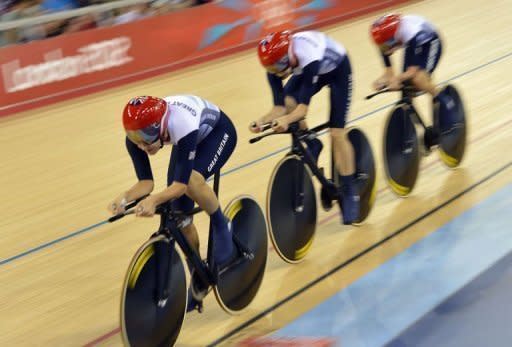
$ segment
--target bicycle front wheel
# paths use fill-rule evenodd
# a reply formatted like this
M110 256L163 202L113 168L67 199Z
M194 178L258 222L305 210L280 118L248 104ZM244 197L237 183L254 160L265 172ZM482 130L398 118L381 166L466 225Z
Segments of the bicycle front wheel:
M132 259L125 277L122 291L121 306L121 323L122 337L126 346L136 347L161 346L173 346L177 339L186 313L187 293L185 269L183 261L176 249L173 242L163 235L159 235L151 238L140 247Z

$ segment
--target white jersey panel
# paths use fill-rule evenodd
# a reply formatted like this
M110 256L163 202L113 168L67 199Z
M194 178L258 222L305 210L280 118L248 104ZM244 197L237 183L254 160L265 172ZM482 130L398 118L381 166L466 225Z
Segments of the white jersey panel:
M292 45L293 53L297 58L299 66L302 69L309 64L314 61L321 61L323 57L326 46L325 36L318 32L308 31L306 32L300 32L292 36Z
M413 38L421 31L428 33L435 33L436 31L435 27L423 17L414 15L403 15L401 19L399 27L394 37L400 42L404 44L408 42Z
M333 40L323 33L316 31L304 31L292 35L292 46L293 54L297 57L298 63L298 67L294 69L294 74L301 74L304 67L314 61L320 61L319 75L328 73L336 68L346 55L346 49L340 44Z
M168 109L170 113L167 124L167 130L170 137L170 142L175 145L182 138L196 130L200 131L198 132L199 142L205 138L211 131L220 117L220 109L215 105L199 97L192 95L177 95L164 98L168 105Z

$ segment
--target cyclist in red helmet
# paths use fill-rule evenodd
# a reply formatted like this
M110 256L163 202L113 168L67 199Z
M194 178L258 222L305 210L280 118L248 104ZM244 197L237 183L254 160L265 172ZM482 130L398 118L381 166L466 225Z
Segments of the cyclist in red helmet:
M378 46L385 65L385 73L375 81L373 86L377 90L387 87L394 90L400 89L403 82L411 83L417 90L429 93L433 98L434 104L441 106L441 114L445 114L445 110L450 104L449 97L440 93L441 89L437 88L432 78L432 74L437 66L442 54L442 44L438 32L430 22L420 16L412 15L388 14L377 19L372 25L370 30L373 41ZM394 74L390 58L391 54L403 47L405 51L402 73ZM428 142L432 145L437 144L437 131L432 127L428 127Z
M387 86L393 89L399 89L403 81L411 81L414 86L419 90L430 93L434 97L437 95L438 91L431 78L432 73L436 67L440 59L442 51L442 45L438 34L435 28L426 20L420 16L410 15L388 14L377 19L371 26L371 35L375 44L379 47L384 63L386 67L384 75L375 81L374 86L375 89L380 89ZM402 73L395 75L393 71L390 58L391 54L401 48L405 48L404 60Z
M306 31L293 34L287 31L270 34L258 44L258 53L260 61L267 71L267 78L272 90L274 106L269 113L250 125L251 132L259 132L259 125L274 121L274 131L286 131L289 124L304 118L307 114L310 101L313 96L326 86L330 87L330 132L336 169L342 178L341 190L339 196L341 200L340 205L344 207L342 211L342 223L351 224L359 219L359 198L355 183L355 156L353 147L347 136L348 132L345 128L346 118L350 104L352 85L352 75L350 62L345 48L321 32L313 31ZM317 160L323 146L320 140L314 139L307 142L308 147ZM283 87L282 80L291 76Z
M206 183L207 179L222 168L232 154L237 142L237 133L230 119L219 107L202 98L191 95L177 95L163 98L143 96L132 98L124 108L123 123L126 133L125 144L134 166L138 181L131 188L123 192L110 203L109 210L114 214L122 213L127 203L147 195L135 208L137 216L150 217L154 215L156 206L171 200L175 210L187 212L192 211L195 202L210 215L214 234L214 258L220 267L228 265L237 255L232 239L231 226L227 218L223 215L217 198L212 188ZM154 182L148 154L153 156L166 144L172 145L172 149L167 178L167 187L161 191L153 194ZM191 217L183 225L182 230L189 242L199 254L199 238ZM198 303L189 295L188 311L193 310Z

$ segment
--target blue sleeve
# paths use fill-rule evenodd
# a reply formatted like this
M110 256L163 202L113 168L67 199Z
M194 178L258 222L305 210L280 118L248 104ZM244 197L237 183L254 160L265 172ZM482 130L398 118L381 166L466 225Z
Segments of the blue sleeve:
M391 66L391 61L389 55L387 55L381 52L381 55L383 59L384 63L386 67L391 67L392 65Z
M309 105L310 101L316 90L315 85L317 82L320 63L319 61L314 61L307 65L303 69L303 74L302 81L298 98L297 103L302 104Z
M194 165L194 160L196 155L196 151L198 135L198 131L196 130L181 138L178 142L176 146L177 146L177 152L176 165L174 179L176 181L187 185Z
M284 91L281 78L273 74L269 73L267 73L267 78L272 90L274 105L277 106L283 106L285 105L284 98Z
M147 153L142 150L136 145L126 137L125 141L126 147L131 158L133 163L138 180L153 180L153 177L149 159Z

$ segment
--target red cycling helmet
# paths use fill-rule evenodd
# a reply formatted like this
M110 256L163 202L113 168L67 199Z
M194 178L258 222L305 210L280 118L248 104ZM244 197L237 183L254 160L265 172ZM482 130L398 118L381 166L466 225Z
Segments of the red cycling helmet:
M379 46L389 42L389 41L394 40L395 33L396 33L402 17L398 14L389 14L381 17L374 22L371 27L371 34L374 42Z
M130 100L125 107L123 113L123 122L124 128L129 139L136 144L142 144L140 143L150 144L156 142L160 137L160 133L161 121L167 110L167 104L165 100L161 98L149 96L138 96Z
M282 31L269 34L262 40L258 43L258 55L261 63L269 72L274 74L282 72L290 66L288 54L291 33L288 31Z

